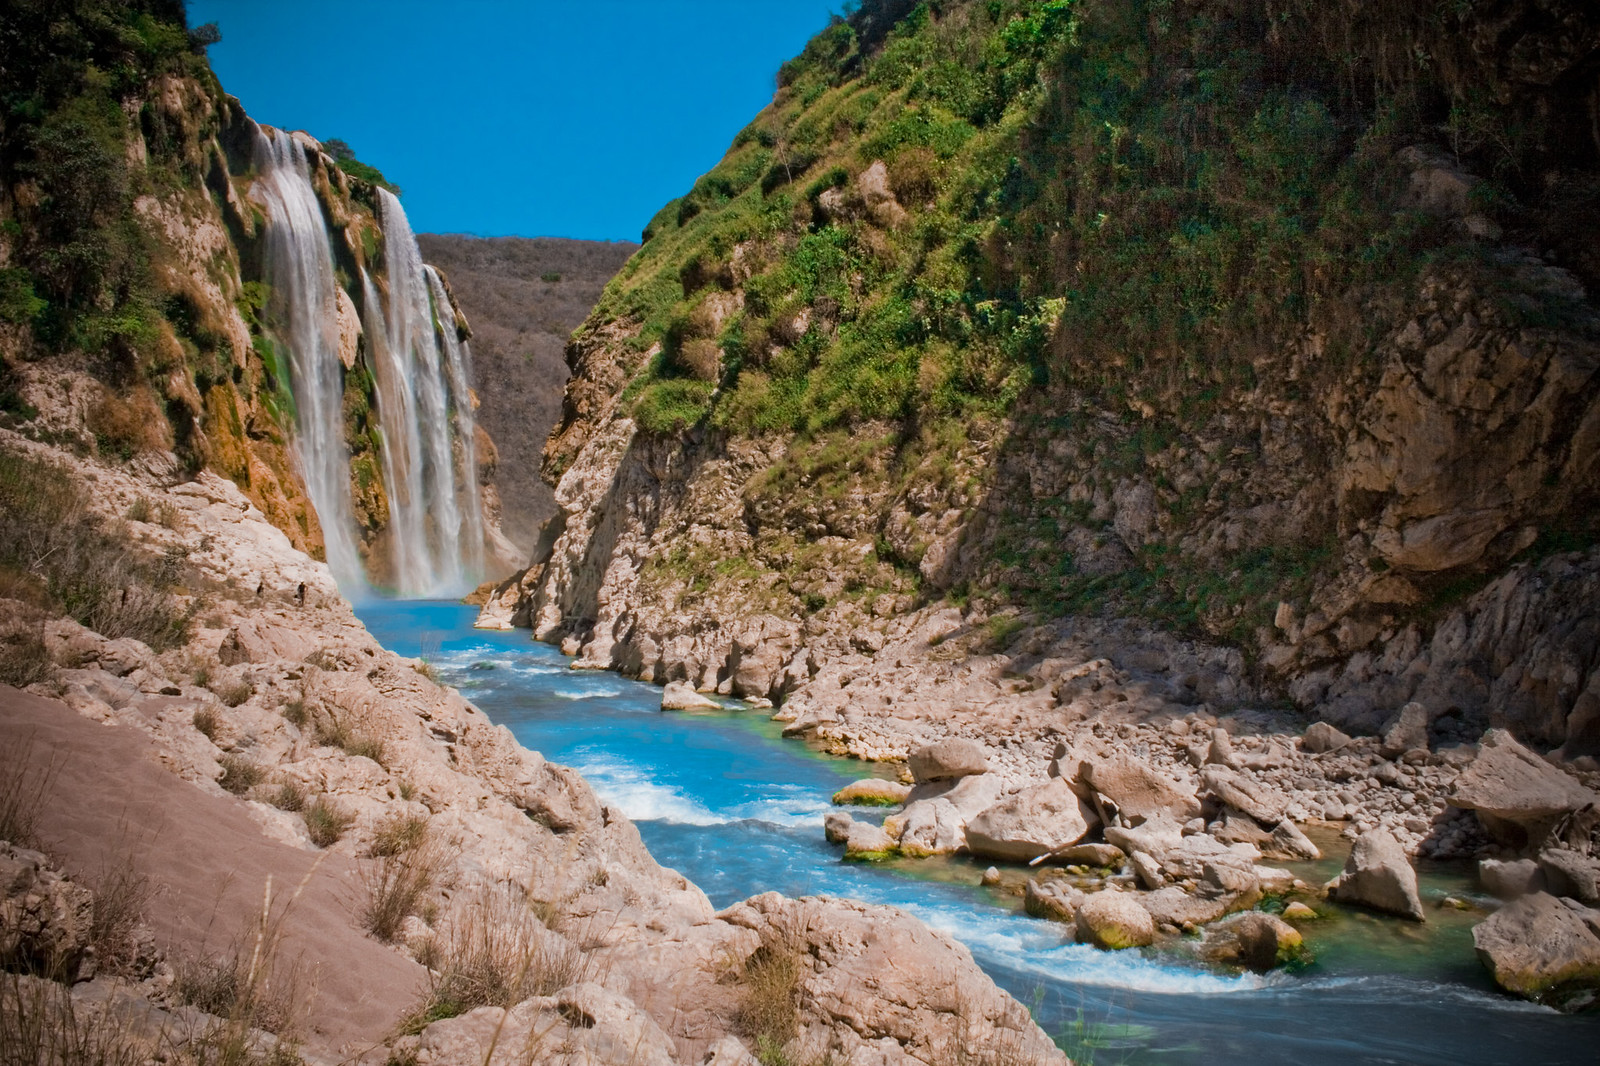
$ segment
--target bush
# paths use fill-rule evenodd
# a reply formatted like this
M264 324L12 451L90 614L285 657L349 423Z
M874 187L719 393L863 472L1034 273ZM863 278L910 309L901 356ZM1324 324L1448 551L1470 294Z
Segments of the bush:
M681 433L700 422L709 411L712 386L709 382L683 379L665 379L647 385L634 402L632 414L641 429L650 435L665 436Z
M301 812L312 842L319 847L328 847L340 840L354 822L354 817L340 808L327 796L319 795L312 804Z

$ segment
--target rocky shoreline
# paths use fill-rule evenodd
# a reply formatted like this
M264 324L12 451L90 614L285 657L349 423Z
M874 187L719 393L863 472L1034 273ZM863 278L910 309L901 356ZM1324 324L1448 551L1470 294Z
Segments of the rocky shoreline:
M236 885L226 907L136 846L124 861L153 887L139 921L142 961L100 959L79 914L109 892L101 870L115 843L83 830L67 837L66 812L116 808L119 780L74 772L44 787L32 848L6 851L8 958L73 959L21 988L52 978L83 1018L112 1002L141 1004L135 1039L195 1050L233 1025L259 1057L287 1050L309 1062L385 1060L443 1065L531 1055L543 1062L751 1063L751 1050L864 1063L934 1062L956 1054L1036 1063L1065 1061L1020 1005L994 986L959 943L888 907L766 894L716 913L700 890L652 860L628 819L602 803L574 771L546 762L430 676L427 664L385 652L365 631L321 564L298 552L231 483L206 472L188 480L154 460L138 468L106 466L8 435L0 445L68 472L106 523L119 523L132 551L183 559L190 638L160 653L131 638L112 640L18 600L3 600L8 641L37 625L48 673L25 693L0 688L8 782L54 757L22 742L96 724L81 744L109 743L190 806L152 811L151 820L231 819L229 834L187 864L212 879L278 870L266 910L283 942L274 979L289 983L289 973L355 973L374 1000L338 995L335 979L283 1019L196 999L188 975L206 967L236 975L255 928L264 928L260 883ZM474 998L460 991L470 956L489 927L523 945L512 988ZM11 924L52 892L78 900L45 922ZM393 882L422 877L416 893L395 904ZM318 895L330 877L340 905ZM69 770L86 755L59 753Z
M864 860L960 853L1011 867L1005 878L1033 915L1063 921L1081 941L1122 948L1201 937L1200 956L1222 963L1267 968L1304 958L1301 929L1324 897L1413 921L1426 921L1412 859L1476 860L1485 893L1513 904L1485 915L1476 932L1480 958L1504 990L1575 1010L1588 1006L1600 977L1597 836L1600 769L1591 756L1537 755L1500 728L1476 737L1462 720L1409 702L1375 735L1355 735L1268 705L1240 681L1237 654L1114 623L1071 621L1016 626L1002 643L984 613L941 606L895 615L868 631L808 633L806 643L761 639L777 619L735 619L727 661L665 684L663 710L689 710L744 693L751 708L770 707L775 694L785 736L804 738L833 754L899 767L899 783L870 777L843 791L824 831L851 858ZM536 618L538 568L482 593L481 627ZM1271 863L1321 857L1304 828L1337 833L1352 846L1344 874L1326 885L1309 884ZM1087 903L1110 890L1136 907L1131 935L1106 938ZM1507 930L1550 920L1559 909L1562 934L1531 951ZM575 668L597 668L605 646L564 638ZM663 670L622 671L658 681L685 675L669 663ZM880 822L861 807L890 807Z

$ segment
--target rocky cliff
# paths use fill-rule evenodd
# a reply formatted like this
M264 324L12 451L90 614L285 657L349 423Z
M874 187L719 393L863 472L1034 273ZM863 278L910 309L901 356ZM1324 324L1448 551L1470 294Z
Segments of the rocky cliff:
M892 671L879 653L911 642L935 658L942 633L974 634L980 650L1024 656L1039 624L1091 636L1088 652L1158 683L1185 705L1291 701L1307 714L1371 733L1417 702L1435 731L1472 737L1493 723L1572 757L1600 749L1596 512L1600 345L1596 110L1600 17L1589 4L1494 2L1374 9L1353 3L873 2L823 32L782 71L776 97L684 197L664 207L567 352L572 378L543 465L560 506L529 569L485 609L485 624L526 624L592 665L810 708L809 690L832 664L856 677ZM960 705L960 695L911 682L895 695Z
M321 555L328 538L306 489L307 455L295 456L297 373L305 338L292 335L290 278L271 277L268 203L253 186L262 178L261 130L221 88L184 24L182 3L151 0L138 4L11 5L0 25L7 44L5 75L8 117L0 134L0 420L32 437L105 457L159 464L175 455L171 478L208 468L232 480L296 546ZM382 375L369 329L392 289L378 185L348 173L310 137L296 132L321 217L310 221L327 230L336 302L313 327L337 362L333 419L349 452L348 489L355 539L371 578L392 584L389 547L395 506L378 418ZM465 337L465 319L454 304L437 315ZM511 549L491 530L486 542L490 556ZM493 501L472 500L466 505L493 511ZM476 478L488 484L490 464Z
M568 374L563 355L570 334L594 308L606 284L638 246L632 243L510 237L480 238L456 234L421 234L418 238L424 257L449 275L453 292L472 325L474 377L481 404L478 415L499 456L491 479L501 501L502 527L525 553L531 548L539 527L557 511L552 493L540 476L542 446L560 412L561 397Z

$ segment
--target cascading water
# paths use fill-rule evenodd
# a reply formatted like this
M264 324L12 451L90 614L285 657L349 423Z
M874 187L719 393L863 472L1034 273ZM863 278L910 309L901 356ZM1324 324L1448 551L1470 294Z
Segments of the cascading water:
M395 592L404 597L460 595L481 578L486 528L476 487L475 419L472 407L470 350L457 334L453 308L441 277L424 263L400 201L382 188L377 190L387 293L364 268L361 272L366 353L375 380ZM323 532L327 561L342 589L366 588L350 481L351 451L344 437L344 368L340 361L339 297L330 236L313 182L305 146L292 135L264 127L257 132L255 194L267 209L267 274L272 293L271 312L280 345L287 349L296 411L294 449Z
M475 489L476 471L472 416L465 350L456 337L453 313L437 278L422 262L417 243L398 199L379 188L388 294L382 341L373 344L378 382L379 415L384 437L385 471L389 486L397 591L403 596L458 594L470 588L481 572L483 526ZM455 411L464 462L458 466L453 442L451 408Z
M288 351L295 416L294 450L322 530L327 563L341 588L352 589L366 585L359 552L350 485L350 451L343 436L343 371L339 356L338 300L328 231L311 179L304 147L289 134L262 127L255 143L255 163L260 174L253 188L266 208L267 279L271 288L270 310L281 331L278 339Z

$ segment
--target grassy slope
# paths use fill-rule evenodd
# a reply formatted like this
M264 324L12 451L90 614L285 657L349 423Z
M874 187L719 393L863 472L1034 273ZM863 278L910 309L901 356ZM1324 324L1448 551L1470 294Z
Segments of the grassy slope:
M1351 4L1144 0L955 0L918 4L879 41L890 3L874 4L823 32L782 73L775 101L740 134L722 162L652 220L642 249L610 284L587 329L630 324L631 411L647 434L672 435L699 424L733 435L794 434L786 464L851 468L836 455L863 426L891 426L889 480L928 477L975 435L1026 430L1069 436L1099 469L1132 471L1265 387L1289 399L1365 370L1374 341L1408 302L1423 271L1448 266L1502 296L1511 322L1559 319L1562 308L1520 298L1479 246L1445 223L1401 206L1407 170L1395 154L1413 142L1442 144L1482 175L1481 209L1559 249L1561 225L1539 182L1547 167L1594 154L1554 90L1499 78L1476 4L1410 3L1382 12ZM1086 521L1083 503L1005 500L980 581L1052 611L1121 606L1242 639L1312 580L1333 546L1323 535L1199 564L1153 543L1127 572L1098 579L1074 571L1057 535ZM905 217L899 221L863 203L854 177L880 159ZM1326 338L1314 380L1284 381L1284 346L1311 333ZM906 573L923 546L880 544ZM1586 270L1582 241L1565 240L1571 263ZM730 315L726 291L743 298Z

